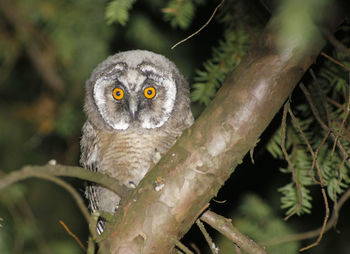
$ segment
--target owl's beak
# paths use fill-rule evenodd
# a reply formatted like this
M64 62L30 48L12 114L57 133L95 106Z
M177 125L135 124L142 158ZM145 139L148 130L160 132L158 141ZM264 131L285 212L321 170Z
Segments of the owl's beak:
M130 97L129 100L129 110L133 119L135 119L136 114L138 109L138 105L137 98L133 97Z

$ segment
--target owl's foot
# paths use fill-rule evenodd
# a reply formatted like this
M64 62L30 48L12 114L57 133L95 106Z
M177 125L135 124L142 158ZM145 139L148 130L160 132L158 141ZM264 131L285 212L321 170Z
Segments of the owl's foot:
M102 218L104 221L109 222L113 222L114 218L113 213L108 212L103 210L96 210L92 212L92 216L97 222L97 220Z
M91 215L93 219L95 224L93 226L94 229L95 227L98 234L98 235L102 235L102 234L104 231L106 223L110 223L113 224L114 222L114 218L113 213L108 212L103 210L94 210Z

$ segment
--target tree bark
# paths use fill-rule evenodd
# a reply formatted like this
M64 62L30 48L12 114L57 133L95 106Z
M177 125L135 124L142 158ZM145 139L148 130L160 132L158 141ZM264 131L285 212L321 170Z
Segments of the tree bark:
M186 130L174 146L146 176L117 214L118 224L108 229L113 231L108 237L100 242L100 252L117 254L140 253L171 253L174 248L176 239L181 239L201 213L208 207L208 203L216 194L249 150L254 147L259 137L279 110L294 88L304 73L315 60L325 43L322 36L315 36L309 43L310 47L305 47L296 41L277 46L277 33L279 22L278 16L270 21L258 42L236 70L230 74L212 102L192 127ZM334 21L329 27L335 27Z

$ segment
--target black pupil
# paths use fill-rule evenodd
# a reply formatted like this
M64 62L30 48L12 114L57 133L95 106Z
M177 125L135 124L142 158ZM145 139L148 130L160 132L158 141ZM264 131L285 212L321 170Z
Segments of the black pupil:
M148 95L152 95L153 92L149 89L147 92Z
M118 97L121 95L120 91L117 91L116 94Z

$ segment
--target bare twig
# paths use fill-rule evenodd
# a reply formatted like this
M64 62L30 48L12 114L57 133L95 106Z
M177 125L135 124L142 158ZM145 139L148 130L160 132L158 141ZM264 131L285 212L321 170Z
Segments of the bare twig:
M195 251L195 254L201 254L200 250L196 245L195 243L190 243L191 248Z
M224 2L226 0L222 0L219 4L214 10L212 14L205 24L199 29L195 32L190 35L184 39L178 42L170 48L173 49L179 45L180 44L186 41L194 36L203 30L211 21L215 15L217 11L221 6Z
M329 131L330 131L330 135L329 135L334 142L336 141L336 142L337 146L343 157L344 158L345 158L349 166L350 164L350 162L349 157L347 152L339 141L340 140L335 140L336 137L330 128L325 124L321 118L317 109L314 104L311 96L307 88L301 83L299 85L305 96L310 106L314 116L317 121L324 130L328 132Z
M328 219L329 217L329 207L326 193L325 192L324 188L322 188L322 194L324 199L326 211L326 214L324 219L323 224L321 228L320 233L316 241L316 242L313 243L305 247L300 249L299 251L304 251L316 246L319 244L322 238L326 228Z
M210 248L210 249L213 254L217 254L218 252L218 250L215 244L210 236L206 230L202 222L198 219L197 218L196 223L197 225L204 236Z
M63 188L70 193L70 194L75 201L90 227L90 232L95 238L97 233L94 227L92 227L93 223L92 217L91 217L89 212L85 205L83 200L81 197L73 187L64 181L59 178L50 175L46 173L39 172L35 172L32 176L47 180L52 182L58 185Z
M350 88L348 88L348 92L347 103L345 111L345 115L343 119L340 127L335 138L334 144L333 147L332 153L334 153L335 147L339 137L343 134L342 133L345 123L348 118L350 110ZM349 86L350 84L350 71L349 73Z
M338 108L339 109L343 111L346 111L346 109L343 105L336 101L331 98L327 97L327 101L331 104Z
M128 188L116 179L107 175L95 172L89 171L83 168L79 167L60 165L51 165L47 164L42 166L24 166L21 170L15 171L5 176L0 179L0 191L5 188L19 181L27 179L27 178L36 177L41 173L53 176L60 176L73 177L97 183L104 186L113 191L122 197L125 197L129 195L130 191Z
M287 220L292 216L301 208L302 202L302 195L301 188L298 177L297 176L296 171L293 164L290 159L285 147L286 133L286 121L287 113L289 109L290 105L288 100L284 106L284 107L282 119L281 132L281 148L285 158L292 172L293 179L296 185L298 197L298 202L297 206L292 213L285 217L284 219Z
M297 234L285 235L287 236L280 237L267 241L260 243L268 246L272 245L276 245L281 244L287 242L298 241L313 238L319 236L322 231L326 232L337 224L339 211L340 211L345 202L350 198L350 187L343 195L339 200L337 204L333 209L331 217L327 224L323 230L323 225L322 227L315 230L313 230Z
M195 254L189 249L182 243L177 239L175 239L175 242L176 246L186 254Z
M322 57L323 56L332 62L340 66L345 69L345 70L350 72L350 68L346 66L339 61L330 56L323 52L321 52Z
M318 148L316 152L314 152L312 147L305 135L305 134L302 129L298 120L295 116L290 108L289 107L288 111L291 117L293 122L297 128L303 139L308 148L309 152L310 152L313 159L313 161L310 170L312 177L313 175L313 173L312 173L315 166L316 166L318 174L320 181L321 186L323 187L325 183L324 182L321 172L321 170L317 161ZM321 142L322 145L325 141L326 138L327 140L328 135L326 135L323 142ZM313 178L313 180L316 182L314 183L318 183L314 177Z
M316 76L313 70L311 68L310 71L309 71L315 83L315 85L317 88L321 96L323 105L326 113L327 122L330 129L331 127L331 123L329 111L328 107L328 103L326 99L326 97L319 83L319 81Z
M324 33L326 37L333 46L339 51L348 56L350 56L350 49L348 48L334 37L330 32L326 31L324 31Z
M225 236L245 252L253 254L267 254L263 247L262 247L257 244L251 239L244 235L235 228L232 224L231 220L230 220L211 211L207 210L207 211L203 213L200 219L205 222Z
M59 220L59 222L69 235L73 237L73 238L79 245L84 251L86 251L86 247L85 247L77 236L72 232L71 231L67 225L61 220Z
M35 177L51 181L57 184L65 189L70 193L80 209L88 223L90 231L94 238L97 238L95 227L95 224L80 195L76 192L74 188L56 176L63 176L74 177L94 182L102 185L108 188L118 194L124 196L122 197L127 197L129 193L129 189L114 178L110 177L106 175L95 172L89 171L85 169L78 167L58 165L52 165L48 164L43 166L24 166L21 170L15 171L5 176L0 179L0 191L19 181L34 177Z

